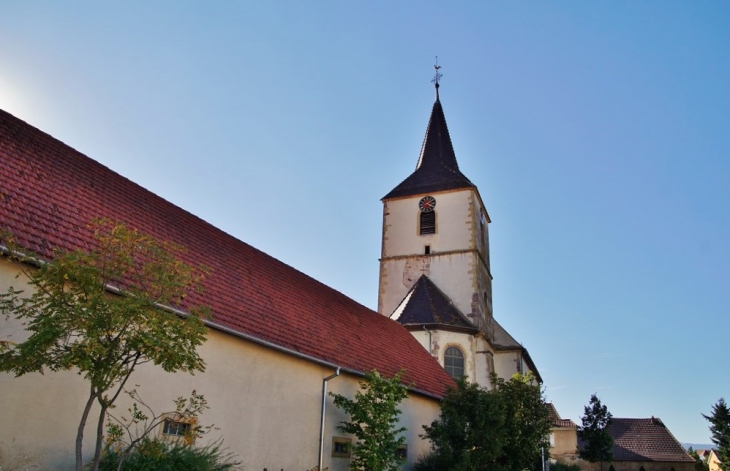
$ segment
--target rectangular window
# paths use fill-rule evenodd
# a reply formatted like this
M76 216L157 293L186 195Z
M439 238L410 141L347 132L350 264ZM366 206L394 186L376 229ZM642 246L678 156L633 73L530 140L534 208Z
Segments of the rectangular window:
M161 438L176 441L181 441L188 444L193 444L197 436L197 421L195 417L182 417L178 414L170 413L172 414L166 414L167 416L161 424L158 432Z
M420 212L420 235L435 234L436 216L435 211L428 212Z
M426 245L424 250L424 254L427 255L429 255L431 253L431 249L429 245Z
M332 442L332 457L349 458L351 457L351 439L342 437L333 437Z
M183 437L191 431L191 424L179 421L175 421L171 419L166 419L163 424L163 435L169 435L179 437Z
M404 461L407 460L407 444L402 444L404 445L400 445L396 452L396 456Z

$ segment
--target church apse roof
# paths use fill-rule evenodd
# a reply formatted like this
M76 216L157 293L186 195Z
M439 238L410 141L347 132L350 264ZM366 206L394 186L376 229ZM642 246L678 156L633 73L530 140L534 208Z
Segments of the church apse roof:
M193 292L174 308L185 311L192 306L205 305L212 311L208 326L253 342L330 366L341 366L343 371L359 374L376 369L383 375L392 376L402 368L406 370L404 381L423 394L440 397L453 380L404 327L301 272L241 241L147 190L45 133L0 109L0 228L13 234L17 243L47 260L52 260L55 247L62 250L89 249L95 244L91 220L104 217L127 225L161 240L174 242L188 249L182 257L184 262L193 266L203 265L209 268L201 292Z
M429 326L445 328L453 328L463 331L470 331L477 332L478 330L450 300L426 275L422 275L414 285L391 317L406 327L413 326Z
M459 169L440 100L438 96L433 106L428 126L417 165L416 170L386 195L383 199L405 197L429 193L467 188L475 188L475 186Z

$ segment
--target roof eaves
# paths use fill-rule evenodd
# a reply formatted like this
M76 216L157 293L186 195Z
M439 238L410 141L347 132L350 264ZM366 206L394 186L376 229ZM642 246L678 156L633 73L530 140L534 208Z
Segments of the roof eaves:
M441 330L454 332L459 333L464 333L476 335L480 332L478 328L460 327L447 324L433 323L409 323L407 324L402 324L407 330L412 331L421 330L425 327L431 330Z
M346 367L309 355L305 354L238 330L230 328L206 319L202 319L203 324L207 327L236 337L245 340L321 365L359 376L366 377L366 372ZM0 244L0 254L4 257L15 257L20 259L22 263L30 265L36 268L49 262L40 258L32 257L28 257L25 253L12 249ZM423 396L439 400L443 399L443 395L438 395L409 385L408 390ZM189 317L190 313L167 305L156 303L157 307L182 317ZM111 285L105 285L105 289L111 293L116 294L120 294L121 290Z

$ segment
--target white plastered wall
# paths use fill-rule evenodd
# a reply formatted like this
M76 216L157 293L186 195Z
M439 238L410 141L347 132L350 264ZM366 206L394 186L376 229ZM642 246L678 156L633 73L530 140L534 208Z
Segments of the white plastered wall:
M489 389L492 387L490 376L494 367L492 359L493 353L490 346L482 337L470 334L436 329L432 330L415 330L410 332L428 352L443 365L445 350L452 345L460 348L465 357L465 373L469 380ZM429 349L429 340L432 345Z
M478 259L476 241L474 237L475 219L475 204L478 199L472 189L432 194L436 199L436 234L419 235L419 222L420 212L417 204L421 196L384 201L383 237L380 274L379 313L390 315L422 274L427 275L455 304L465 316L473 312L474 293L479 291L477 275L481 263ZM430 247L430 255L424 255L425 245Z
M225 446L237 454L246 469L301 470L316 467L319 448L319 433L322 379L333 373L333 369L210 329L207 342L198 350L207 363L206 371L195 375L167 373L156 367L147 364L134 373L130 383L139 386L138 391L156 413L173 410L173 399L188 395L193 389L204 395L211 408L199 418L202 425L214 424L219 429L204 437L203 443L223 437ZM73 371L29 375L17 378L10 374L0 372L0 388L3 404L3 417L0 423L0 441L13 449L27 452L42 458L41 469L58 470L72 469L74 444L77 426L88 392L87 382ZM401 422L407 429L408 458L410 463L427 451L429 444L418 437L424 424L429 424L439 416L439 406L436 400L412 394L401 405ZM346 471L350 460L331 457L333 436L343 436L336 428L344 417L328 396L324 446L324 466L333 471ZM15 279L19 266L0 257L0 292L5 292L9 286L23 288L23 278ZM353 397L360 378L345 374L328 382L329 390ZM22 341L24 332L17 321L0 319L0 339ZM85 434L84 456L90 456L93 447L95 422L93 410ZM116 411L120 413L129 407L129 401L120 401Z

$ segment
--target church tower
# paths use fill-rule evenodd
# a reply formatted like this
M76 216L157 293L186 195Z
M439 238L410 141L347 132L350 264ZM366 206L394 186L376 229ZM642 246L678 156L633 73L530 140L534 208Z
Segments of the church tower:
M383 224L378 305L379 312L403 324L446 369L453 376L467 376L470 380L489 387L492 372L508 378L513 372L522 371L526 351L494 321L492 306L492 278L489 259L489 216L476 186L459 170L439 95L439 74L437 65L436 96L415 171L383 197ZM508 350L518 355L495 358Z

